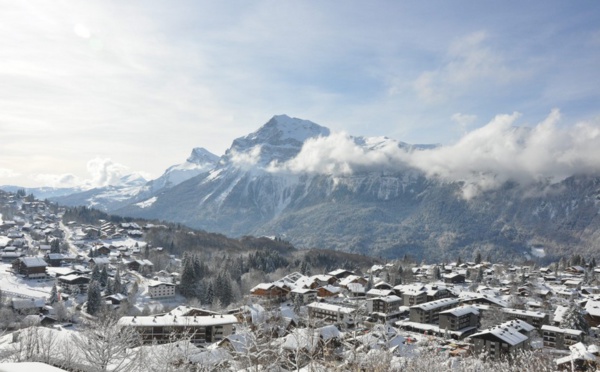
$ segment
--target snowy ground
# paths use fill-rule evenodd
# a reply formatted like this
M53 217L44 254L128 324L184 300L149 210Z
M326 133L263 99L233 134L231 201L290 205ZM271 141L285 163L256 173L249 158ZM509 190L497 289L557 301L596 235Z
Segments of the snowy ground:
M16 293L17 294L31 297L40 298L49 297L51 289L54 283L53 279L42 280L34 279L24 279L13 274L11 265L6 263L0 263L0 288L7 297Z

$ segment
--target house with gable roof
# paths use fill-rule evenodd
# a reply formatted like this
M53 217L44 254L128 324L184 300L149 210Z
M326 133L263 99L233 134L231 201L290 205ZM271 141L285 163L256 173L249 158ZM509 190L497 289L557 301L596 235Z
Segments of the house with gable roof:
M27 278L45 278L47 275L46 269L48 264L43 258L39 257L21 257L13 262L12 265L14 272L23 275Z
M489 357L498 358L514 354L518 351L529 349L529 337L521 332L522 325L520 321L515 328L516 321L510 321L493 327L472 335L469 337L473 340L474 354L480 354L485 352Z

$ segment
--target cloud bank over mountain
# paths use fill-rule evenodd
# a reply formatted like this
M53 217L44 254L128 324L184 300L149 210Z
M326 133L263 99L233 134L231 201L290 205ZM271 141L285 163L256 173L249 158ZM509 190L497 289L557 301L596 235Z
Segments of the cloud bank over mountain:
M468 199L483 191L497 188L507 181L514 181L524 185L540 182L556 183L572 175L599 173L600 169L600 125L598 121L584 122L565 128L560 126L560 112L555 108L543 121L531 127L518 126L519 113L498 115L484 126L468 132L454 144L423 149L409 146L398 146L397 141L383 140L375 146L368 143L360 143L353 137L345 133L335 133L329 136L309 139L296 157L282 164L271 163L269 170L273 172L313 173L340 176L344 176L364 171L400 171L415 169L424 172L428 177L450 182L463 182L463 197Z

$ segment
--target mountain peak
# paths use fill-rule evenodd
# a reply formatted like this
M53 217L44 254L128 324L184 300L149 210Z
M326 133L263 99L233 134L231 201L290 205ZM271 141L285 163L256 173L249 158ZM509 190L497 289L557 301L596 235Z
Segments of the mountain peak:
M253 150L260 148L259 161L260 165L266 165L275 160L280 162L289 160L298 154L307 139L323 136L329 136L330 130L315 123L310 121L297 118L293 118L286 115L276 115L256 131L244 137L237 138L225 155L225 159L230 158L233 154L248 153Z
M209 163L210 164L216 164L220 158L214 154L202 147L197 147L192 150L191 154L186 160L187 162L200 165Z

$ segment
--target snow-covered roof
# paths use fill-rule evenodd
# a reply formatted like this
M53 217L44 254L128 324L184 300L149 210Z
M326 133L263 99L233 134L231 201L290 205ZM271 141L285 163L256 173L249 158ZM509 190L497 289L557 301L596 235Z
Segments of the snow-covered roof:
M546 317L546 314L540 312L521 310L522 309L505 308L501 310L505 313L516 315L523 315L534 318L542 318Z
M180 316L167 314L162 316L129 316L120 318L117 324L124 326L130 326L134 327L141 326L186 326L190 327L197 326L213 326L237 323L237 318L233 315L224 314L226 315L200 316Z
M600 317L600 300L590 300L586 303L585 309L591 317L592 316Z
M157 287L162 285L171 286L175 286L175 284L169 283L164 282L155 280L150 280L148 283L148 287Z
M554 326L547 325L543 325L541 328L542 331L546 331L558 333L569 334L578 336L584 333L582 332L584 331L571 329L566 328L562 328Z
M372 288L374 289L370 289L367 293L367 295L372 296L386 296L393 292L393 290L385 289L378 289Z
M479 315L479 310L473 306L465 305L466 306L461 306L447 310L440 312L440 314L450 314L459 317L467 314L472 313L476 315Z
M345 307L337 305L327 303L315 302L314 302L307 305L308 308L318 309L336 312L347 314L351 314L356 310L353 308Z
M518 331L518 330L504 323L504 324L499 325L475 334L471 335L470 338L475 338L491 334L506 343L510 345L514 346L526 341L529 338Z
M438 300L437 300L416 305L415 305L410 308L419 308L423 310L428 311L436 309L442 307L444 307L459 303L459 300L455 298L446 298Z
M49 265L40 257L22 257L20 260L25 266L29 268L34 267L45 267Z

